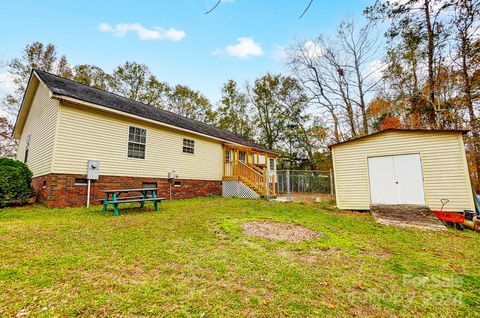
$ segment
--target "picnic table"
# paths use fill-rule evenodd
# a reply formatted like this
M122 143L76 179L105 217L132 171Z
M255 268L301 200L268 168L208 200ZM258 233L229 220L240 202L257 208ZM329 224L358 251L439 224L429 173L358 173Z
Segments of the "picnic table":
M145 202L153 202L155 209L155 211L159 211L158 207L158 203L165 199L157 197L157 192L160 188L139 188L135 189L123 189L101 190L106 195L104 199L97 200L103 202L103 211L107 211L108 205L114 205L114 212L117 217L119 214L118 205L122 203L130 203L139 202L143 209ZM126 196L121 194L127 194L129 193L139 193L135 195Z

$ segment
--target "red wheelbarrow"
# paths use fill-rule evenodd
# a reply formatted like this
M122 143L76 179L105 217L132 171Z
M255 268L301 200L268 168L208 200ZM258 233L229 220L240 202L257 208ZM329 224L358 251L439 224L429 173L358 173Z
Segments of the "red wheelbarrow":
M441 210L433 210L432 212L441 220L444 225L449 226L453 226L457 228L458 229L462 230L464 229L465 217L464 213L459 212L443 211L444 206L450 201L447 199L442 199L440 200L442 204Z

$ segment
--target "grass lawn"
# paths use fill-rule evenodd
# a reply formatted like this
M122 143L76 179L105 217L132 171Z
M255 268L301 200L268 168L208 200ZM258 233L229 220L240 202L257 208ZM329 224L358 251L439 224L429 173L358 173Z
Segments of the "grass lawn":
M424 232L386 227L376 224L369 214L338 211L318 204L280 203L237 199L206 198L163 202L159 214L151 210L121 209L121 217L114 217L112 211L103 214L100 207L89 208L47 209L41 206L0 209L0 316L50 317L77 316L115 317L150 316L209 317L358 316L419 316L452 317L480 316L480 234L468 231ZM301 243L275 242L244 236L241 226L242 221L269 220L299 224L324 234L319 238Z

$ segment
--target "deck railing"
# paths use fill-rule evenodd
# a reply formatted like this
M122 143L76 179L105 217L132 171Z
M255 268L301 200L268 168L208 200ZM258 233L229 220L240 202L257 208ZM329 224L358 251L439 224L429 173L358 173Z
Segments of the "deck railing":
M275 181L274 174L267 173L266 169L262 169L256 166L250 165L237 160L238 161L228 161L224 163L224 176L226 177L237 178L255 191L261 195L268 195L266 194L274 195L275 189L274 183Z

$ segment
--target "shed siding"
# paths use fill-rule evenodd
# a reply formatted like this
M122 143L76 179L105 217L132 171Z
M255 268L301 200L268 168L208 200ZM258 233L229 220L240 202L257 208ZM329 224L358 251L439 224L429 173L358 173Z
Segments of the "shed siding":
M54 149L57 122L59 111L59 102L49 97L49 89L41 83L39 83L30 107L29 113L22 131L17 155L17 159L23 162L25 158L25 153L27 136L30 135L30 143L27 164L35 177L50 173L52 168L52 157Z
M421 157L426 205L433 209L437 209L441 207L440 199L445 198L451 200L447 206L448 210L459 211L466 209L474 209L471 187L463 141L462 134L458 133L439 132L435 133L423 132L407 132L389 131L377 135L333 147L332 152L335 174L337 206L342 209L353 209L366 210L370 208L370 194L367 157L418 153Z
M191 134L123 117L62 102L59 123L59 129L54 159L54 173L86 174L88 159L100 160L100 175L166 178L169 171L175 170L181 179L214 180L221 180L223 176L223 152L222 144L218 141L214 141ZM146 154L146 159L137 159L127 158L128 130L129 125L147 129ZM183 138L193 139L195 143L195 155L183 153Z

